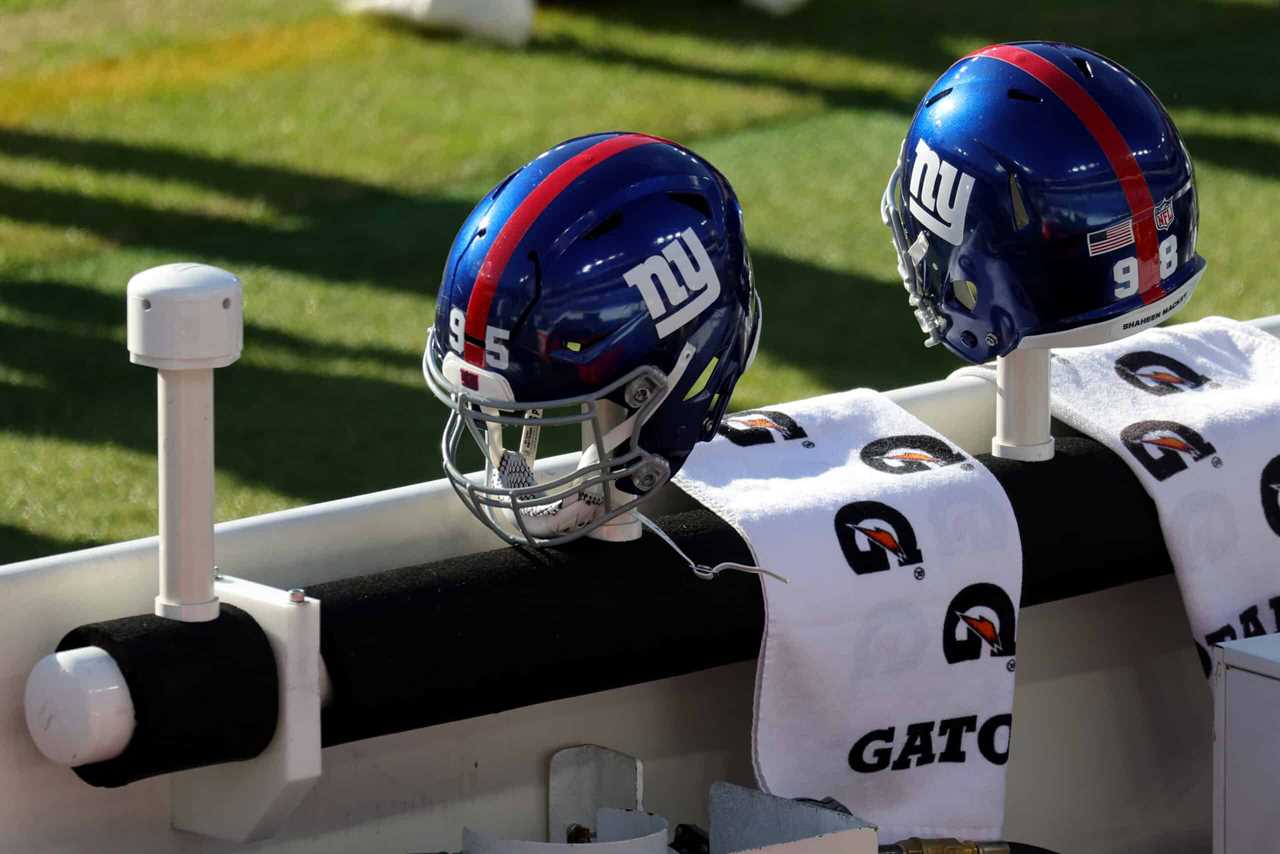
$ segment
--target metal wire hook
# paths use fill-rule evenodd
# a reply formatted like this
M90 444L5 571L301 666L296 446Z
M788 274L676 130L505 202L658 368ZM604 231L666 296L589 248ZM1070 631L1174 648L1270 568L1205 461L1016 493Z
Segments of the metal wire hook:
M785 576L762 567L726 561L712 566L708 566L694 562L674 541L670 536L645 515L637 513L642 526L656 535L675 551L686 563L697 578L707 581L714 580L722 571L731 570L770 577L784 583L789 583L789 579Z

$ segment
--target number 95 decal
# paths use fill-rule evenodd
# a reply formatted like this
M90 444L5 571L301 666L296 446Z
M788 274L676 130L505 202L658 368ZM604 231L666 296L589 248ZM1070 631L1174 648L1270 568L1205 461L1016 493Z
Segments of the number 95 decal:
M1130 297L1139 291L1139 265L1137 259L1131 256L1118 260L1113 268L1113 278L1116 285L1114 294L1118 298ZM1159 243L1160 276L1162 280L1167 278L1178 268L1178 244L1176 235L1170 235Z

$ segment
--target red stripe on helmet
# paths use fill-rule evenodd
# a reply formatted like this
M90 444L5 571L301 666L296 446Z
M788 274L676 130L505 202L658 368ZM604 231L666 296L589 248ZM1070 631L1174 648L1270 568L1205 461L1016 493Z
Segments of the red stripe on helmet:
M987 57L1005 62L1027 73L1048 88L1069 107L1099 145L1120 182L1134 223L1135 241L1139 264L1139 293L1145 305L1165 296L1165 291L1161 283L1157 233L1151 213L1154 203L1147 181L1129 145L1114 123L1092 96L1075 80L1055 64L1033 52L1014 45L993 45L974 52L970 57Z
M484 365L484 347L474 342L486 340L486 328L491 306L499 281L514 251L536 219L555 198L576 179L593 167L622 152L638 146L658 142L670 142L661 138L642 134L623 134L603 140L585 149L562 163L541 180L520 203L506 221L490 246L482 262L470 295L466 312L464 355L465 360L479 367Z

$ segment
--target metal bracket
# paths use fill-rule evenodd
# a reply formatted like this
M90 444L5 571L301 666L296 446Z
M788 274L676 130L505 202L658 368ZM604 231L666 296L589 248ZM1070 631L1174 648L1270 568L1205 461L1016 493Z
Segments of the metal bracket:
M877 851L877 833L875 827L853 815L836 803L786 799L725 782L712 784L709 796L710 854L726 854L770 848L777 854L857 854ZM810 843L794 849L779 847L802 842Z
M595 829L599 809L606 808L643 812L643 764L639 759L620 752L594 745L581 745L560 750L551 758L549 778L548 842L563 843L567 841L569 829L574 826Z
M242 579L221 575L215 585L218 598L249 613L266 633L276 659L279 682L279 716L275 736L262 754L251 760L212 766L174 774L171 787L171 815L173 828L239 842L269 837L278 831L321 775L321 702L320 611L319 600L305 596L302 591L284 591Z
M668 824L665 818L649 814L603 807L590 821L598 829L595 841L589 844L536 842L500 838L466 827L463 831L463 853L468 854L579 854L591 850L615 854L672 854L667 845Z

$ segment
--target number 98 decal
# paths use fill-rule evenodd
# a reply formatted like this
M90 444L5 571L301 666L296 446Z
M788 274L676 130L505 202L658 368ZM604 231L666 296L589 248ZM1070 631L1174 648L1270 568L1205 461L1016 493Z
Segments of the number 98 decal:
M1139 288L1139 263L1135 257L1130 256L1117 261L1113 268L1113 278L1116 286L1114 294L1118 298L1125 298L1137 293ZM1178 247L1177 236L1171 234L1159 243L1160 274L1161 280L1168 278L1178 268Z

